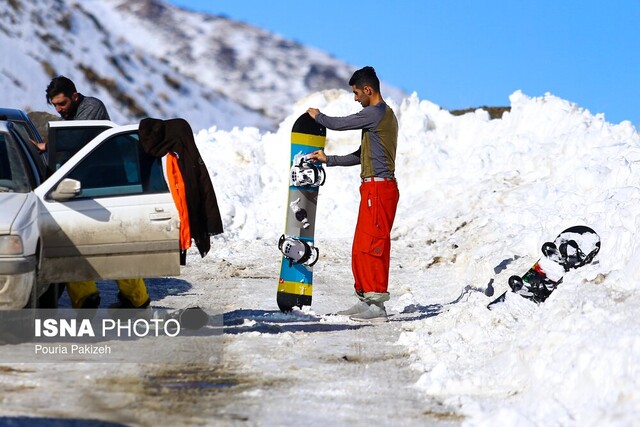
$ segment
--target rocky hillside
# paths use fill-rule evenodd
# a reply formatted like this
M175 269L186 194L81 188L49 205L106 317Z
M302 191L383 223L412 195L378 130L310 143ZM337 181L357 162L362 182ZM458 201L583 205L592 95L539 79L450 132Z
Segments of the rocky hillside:
M4 88L3 106L56 113L46 102L44 91L52 75L64 74L74 80L80 92L101 98L105 102L113 120L119 123L131 123L148 116L163 118L182 116L198 129L214 126L225 130L239 125L273 129L290 111L290 106L298 99L318 90L344 87L354 68L317 49L310 48L255 27L222 17L187 11L156 0L9 0L0 3L0 53L4 59L0 64L0 85Z

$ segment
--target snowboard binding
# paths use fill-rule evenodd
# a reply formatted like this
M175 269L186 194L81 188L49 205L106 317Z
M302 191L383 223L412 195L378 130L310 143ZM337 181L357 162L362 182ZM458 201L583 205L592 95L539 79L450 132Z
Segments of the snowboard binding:
M568 272L569 270L578 268L590 263L598 252L599 250L599 245L594 248L588 255L584 253L575 240L565 240L567 241L562 241L558 248L554 242L546 242L541 249L544 256L559 264L564 268L565 272Z
M290 172L290 181L291 185L299 187L318 187L324 184L326 177L325 172L321 164L315 164L312 160L306 159L303 155L298 163L294 163Z
M562 263L563 258L555 243L551 242L545 242L542 246L541 251L545 257L557 263Z
M544 257L553 264L543 263L540 259L523 278L516 275L512 276L507 280L511 291L537 303L544 302L562 281L561 277L557 280L552 280L547 274L544 268L554 264L560 267L566 272L568 269L565 264L565 260L560 251L554 242L545 242L542 246L541 251Z
M591 262L592 258L597 254L599 247L590 253L589 254L585 254L574 240L569 240L560 244L559 250L565 262L565 266L566 270L573 269L580 267Z
M279 250L281 251L285 258L289 259L289 265L297 264L301 264L308 267L312 267L318 260L319 256L319 249L304 241L293 237L282 235L279 240L278 245Z
M566 271L570 269L575 269L591 263L600 250L601 244L599 236L591 228L584 226L574 226L564 231L556 238L554 242L558 248L563 260L563 265Z
M508 278L508 284L512 292L538 303L545 301L563 280L561 279L557 282L555 282L542 275L536 276L528 274L526 283L521 276L514 275ZM538 272L538 274L545 274L542 272Z

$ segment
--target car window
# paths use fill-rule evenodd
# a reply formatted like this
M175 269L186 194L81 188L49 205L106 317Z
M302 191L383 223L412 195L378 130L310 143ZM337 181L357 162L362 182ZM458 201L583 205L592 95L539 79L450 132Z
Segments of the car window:
M26 166L24 157L21 150L17 145L15 141L9 138L7 134L0 133L0 192L6 192L10 191L23 193L31 191L30 181Z
M100 146L78 164L66 177L81 181L82 191L79 197L89 198L169 192L163 173L161 159L149 156L142 150L137 132L129 133L116 135L103 142Z
M61 128L56 131L54 140L50 140L48 146L48 164L53 166L55 171L67 161L90 141L109 127L101 127L65 128Z
M37 140L36 136L34 135L33 134L28 126L25 122L21 121L12 120L14 127L21 137L26 141L32 141L36 142Z

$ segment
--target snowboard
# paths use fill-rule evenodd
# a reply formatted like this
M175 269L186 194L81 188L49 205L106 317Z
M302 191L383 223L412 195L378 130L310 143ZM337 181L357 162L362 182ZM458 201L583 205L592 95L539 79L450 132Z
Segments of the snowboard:
M544 302L562 281L564 273L591 263L599 251L601 243L599 235L593 229L582 225L568 228L560 233L553 242L544 243L541 250L543 255L522 277L515 275L510 277L508 281L510 291L517 294L538 304ZM506 291L486 307L490 309L496 304L504 302L508 291Z
M278 243L278 247L282 253L282 259L277 291L277 303L280 310L284 312L290 311L295 307L310 306L312 299L312 290L313 268L319 257L319 251L314 244L315 221L319 187L324 183L325 177L324 170L319 162L313 162L306 158L308 154L324 148L326 139L326 128L315 121L308 113L304 113L295 122L292 128L291 139L288 199L286 209L285 230Z

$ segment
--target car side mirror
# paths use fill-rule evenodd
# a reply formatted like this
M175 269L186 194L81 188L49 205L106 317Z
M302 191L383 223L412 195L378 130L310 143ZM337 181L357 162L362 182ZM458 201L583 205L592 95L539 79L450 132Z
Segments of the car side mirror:
M57 185L55 189L51 194L51 198L56 201L65 201L77 197L81 193L82 189L81 183L80 181L68 178L65 178Z

